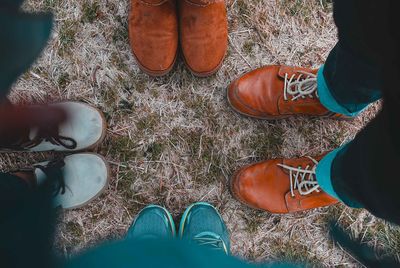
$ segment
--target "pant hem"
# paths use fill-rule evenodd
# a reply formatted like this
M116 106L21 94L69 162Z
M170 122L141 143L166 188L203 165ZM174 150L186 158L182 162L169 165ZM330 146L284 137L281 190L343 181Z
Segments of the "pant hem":
M347 143L327 154L325 157L320 160L317 166L316 171L316 178L319 185L321 189L329 195L335 198L344 203L350 207L357 208L362 208L362 205L355 201L351 200L351 198L345 197L346 201L340 198L334 189L332 183L331 170L333 162L337 155L340 151L344 150L349 143Z
M322 105L330 111L352 117L356 116L363 111L366 107L360 110L355 112L351 112L347 109L338 103L334 97L333 97L327 84L324 75L323 76L324 65L322 65L319 70L317 74L317 89L319 98Z

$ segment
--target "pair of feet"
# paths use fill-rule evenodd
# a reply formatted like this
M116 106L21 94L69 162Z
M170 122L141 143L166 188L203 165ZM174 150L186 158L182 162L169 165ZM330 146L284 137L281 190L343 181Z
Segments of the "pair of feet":
M166 74L172 69L177 58L179 43L181 47L184 60L190 71L195 75L201 77L209 76L218 71L226 54L228 37L226 8L224 0L131 0L131 8L129 18L129 36L131 48L139 66L146 73L153 76L161 76Z
M329 111L320 102L317 90L317 70L295 67L274 65L264 67L247 73L232 83L227 90L227 99L234 110L244 115L260 119L275 120L297 115L343 119L349 119L349 117ZM238 200L253 208L264 210L273 213L288 213L326 206L338 203L336 199L323 192L316 179L316 168L322 156L316 157L306 157L294 159L274 159L265 161L247 166L236 172L230 182L230 190Z
M216 209L212 205L202 202L191 204L186 210L181 219L179 229L177 233L172 215L164 208L156 205L150 205L143 209L138 215L126 234L127 239L171 239L176 238L183 239L196 244L209 247L209 248L219 250L229 255L230 247L230 243L229 234L222 218Z
M12 140L2 146L1 150L7 152L39 152L52 151L74 153L70 155L32 165L31 167L9 172L25 181L31 187L42 185L50 186L54 196L53 202L55 207L61 207L66 209L82 207L102 193L108 185L109 177L109 165L103 157L94 153L75 153L95 149L103 140L106 132L106 124L103 114L97 109L86 104L77 102L62 102L47 105L34 105L21 108L9 105L5 110L15 114L21 109L33 113L39 111L42 118L34 118L36 124L32 125L27 122L22 123L18 128L7 130L11 133L1 133ZM63 120L54 120L49 122L44 115L56 111L64 114ZM9 124L13 120L24 120L24 118L9 118Z

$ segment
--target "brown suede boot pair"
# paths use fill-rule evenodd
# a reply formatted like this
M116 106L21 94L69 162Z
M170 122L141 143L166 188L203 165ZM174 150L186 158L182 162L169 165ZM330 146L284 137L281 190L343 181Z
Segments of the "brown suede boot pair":
M134 55L140 68L146 73L152 76L161 76L167 74L173 67L177 57L178 51L178 37L180 40L183 57L187 66L194 75L201 77L209 76L215 73L221 66L227 50L227 35L228 37L226 8L224 0L131 0L131 9L129 19L129 36L132 49Z

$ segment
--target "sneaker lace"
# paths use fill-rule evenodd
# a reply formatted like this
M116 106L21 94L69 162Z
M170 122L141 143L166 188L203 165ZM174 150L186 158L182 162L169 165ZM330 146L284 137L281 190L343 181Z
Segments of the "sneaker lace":
M40 165L35 165L34 167L39 169L45 174L48 179L46 181L46 186L51 188L52 191L54 196L61 194L61 195L65 194L66 188L66 186L62 170L61 170L65 165L65 163L63 159L55 159L57 160L50 161L46 166Z
M218 235L213 233L205 232L203 233L201 233L195 236L193 239L198 245L203 246L207 246L213 249L222 250L226 253L228 252L225 243L222 238Z
M282 164L276 164L279 166L289 171L290 189L292 197L294 197L294 191L297 189L300 195L307 195L315 191L320 192L319 186L316 180L316 169L318 162L314 158L308 157L314 164L313 168L308 165L304 168L300 166L296 168L294 167Z
M38 145L44 141L50 142L51 143L55 145L59 145L64 147L68 149L74 149L77 147L77 143L74 139L60 135L59 134L58 128L53 126L48 126L43 128L43 127L38 129L36 134L34 138L33 139L21 144L20 146L27 149L32 148Z
M308 97L312 98L316 97L319 98L317 91L317 77L315 74L303 71L298 71L298 76L296 79L296 73L289 77L289 76L286 72L284 80L284 100L288 100L288 95L292 96L291 100L293 101L299 98L304 98Z

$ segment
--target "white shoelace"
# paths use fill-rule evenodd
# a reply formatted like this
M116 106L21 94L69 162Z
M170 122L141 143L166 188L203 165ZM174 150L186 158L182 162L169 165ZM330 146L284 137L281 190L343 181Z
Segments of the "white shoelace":
M290 189L292 197L294 197L294 191L297 189L301 195L306 195L311 193L315 191L320 192L318 183L316 180L316 168L318 163L319 162L309 156L308 158L313 161L315 165L310 169L310 165L307 165L304 169L300 166L297 168L290 166L282 164L276 164L279 166L289 171L290 185Z
M314 98L314 93L318 99L317 86L317 76L312 73L302 71L298 71L299 75L295 80L296 74L294 74L289 78L287 73L285 74L284 93L284 100L288 100L288 95L292 96L291 100L293 101L299 98L303 98L303 99L307 97Z

